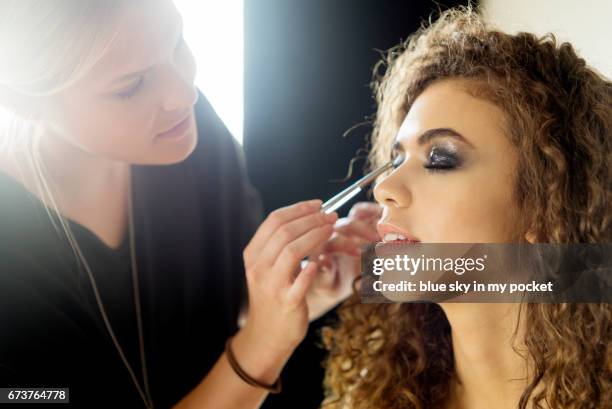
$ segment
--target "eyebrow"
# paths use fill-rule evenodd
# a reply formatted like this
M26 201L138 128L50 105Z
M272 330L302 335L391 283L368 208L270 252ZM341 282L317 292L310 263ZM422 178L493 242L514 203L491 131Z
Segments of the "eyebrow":
M421 146L434 139L442 137L447 136L451 137L468 145L474 148L474 145L458 132L451 128L434 128L426 131L419 136L417 140L418 145ZM395 147L399 147L400 143L396 137L393 146Z
M113 85L118 84L137 77L147 74L155 69L155 65L153 65L141 70L125 74L118 78L110 82L109 85ZM184 24L183 19L179 17L177 26L179 35L180 36L183 31Z

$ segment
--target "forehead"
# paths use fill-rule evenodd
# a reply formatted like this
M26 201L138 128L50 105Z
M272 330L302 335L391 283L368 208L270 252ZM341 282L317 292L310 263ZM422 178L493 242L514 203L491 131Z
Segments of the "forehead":
M410 143L425 131L435 128L451 128L462 134L474 143L492 133L504 134L505 115L501 108L485 99L476 97L470 93L470 88L475 86L473 82L467 80L449 79L436 82L428 86L415 100L401 125L397 137L403 143Z
M171 0L148 0L144 1L128 1L123 3L115 21L116 27L116 34L101 58L87 75L89 80L93 80L97 87L103 87L122 75L145 69L159 62L176 40L181 23L181 18Z

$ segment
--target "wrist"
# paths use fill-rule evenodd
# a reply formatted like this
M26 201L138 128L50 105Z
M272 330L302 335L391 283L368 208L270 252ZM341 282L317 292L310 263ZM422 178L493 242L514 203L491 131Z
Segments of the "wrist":
M293 352L294 348L288 347L278 347L266 340L266 334L256 334L248 325L236 333L232 340L232 349L236 359L244 371L253 378L265 383L270 384L274 383L281 373L284 366Z

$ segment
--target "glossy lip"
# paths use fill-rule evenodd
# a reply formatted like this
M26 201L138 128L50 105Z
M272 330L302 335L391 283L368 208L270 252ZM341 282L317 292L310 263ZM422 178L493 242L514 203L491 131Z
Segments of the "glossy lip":
M387 233L400 234L407 238L404 240L394 242L400 243L419 242L421 241L404 230L390 223L384 222L379 222L377 225L377 230L379 234L382 241Z
M190 126L190 122L192 113L190 111L186 117L179 122L171 128L166 131L159 133L156 137L164 138L168 138L182 136L185 132Z

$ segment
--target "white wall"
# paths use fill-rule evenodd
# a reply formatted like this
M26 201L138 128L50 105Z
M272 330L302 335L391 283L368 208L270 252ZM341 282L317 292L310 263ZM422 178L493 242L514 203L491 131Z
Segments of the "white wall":
M186 41L194 54L198 67L196 83L235 138L242 144L243 130L243 68L243 0L174 0L175 4L182 15L184 23L184 36Z
M611 51L612 33L612 0L481 0L481 6L484 14L488 20L504 31L512 33L519 31L526 31L541 35L552 31L561 41L569 41L586 62L608 78L612 78L612 55Z

